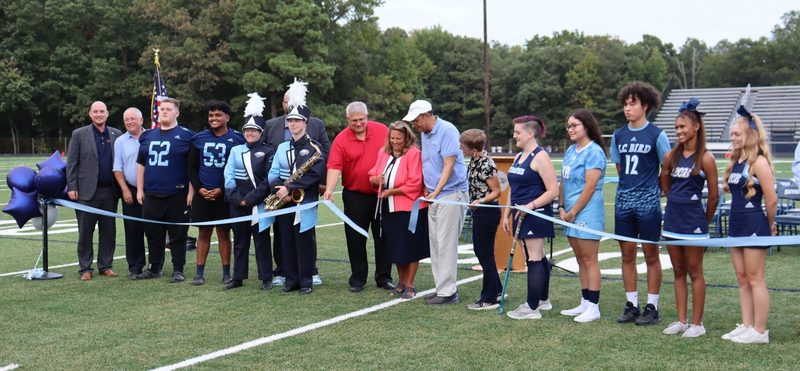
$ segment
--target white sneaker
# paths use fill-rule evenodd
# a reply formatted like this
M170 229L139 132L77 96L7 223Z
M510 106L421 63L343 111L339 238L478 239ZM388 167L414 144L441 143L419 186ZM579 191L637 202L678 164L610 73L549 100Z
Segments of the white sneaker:
M323 282L320 276L318 275L313 275L312 278L312 285L321 285Z
M283 276L275 276L272 281L273 286L283 286L285 283L285 277Z
M707 333L702 323L699 325L689 325L682 335L682 337L687 338L693 338L703 336Z
M677 322L673 322L666 327L662 332L663 334L670 335L675 335L681 333L685 331L689 328L689 325L676 321Z
M534 310L530 309L529 305L525 302L517 307L517 309L508 312L507 314L509 318L520 320L526 320L541 319L542 316L538 309Z
M539 301L538 310L543 311L551 310L552 309L552 305L549 299L547 300L541 300Z
M586 310L582 313L574 318L574 322L585 323L590 322L601 319L601 313L600 313L598 304L596 304L589 302L587 305Z
M762 334L760 333L752 327L748 327L748 329L737 336L731 338L731 341L742 344L764 344L769 343L769 331L767 330Z
M563 310L559 313L566 316L578 316L584 312L587 308L588 301L584 299L582 299L580 305L574 308L566 310Z
M737 324L735 329L721 336L722 340L731 340L732 338L737 336L746 331L749 327L742 324Z

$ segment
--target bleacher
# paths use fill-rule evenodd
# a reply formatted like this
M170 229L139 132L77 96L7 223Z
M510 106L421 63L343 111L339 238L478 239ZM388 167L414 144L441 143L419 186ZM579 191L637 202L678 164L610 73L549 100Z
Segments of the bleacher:
M787 86L785 87L767 87L759 88L757 98L752 107L752 111L761 117L765 127L768 132L792 132L794 139L800 139L800 109L800 86Z
M729 141L728 127L735 116L738 105L746 91L745 87L741 88L678 89L672 90L665 101L654 122L658 126L664 130L672 144L676 143L677 139L675 135L674 124L681 103L693 96L698 97L701 102L699 110L706 113L704 120L706 127L706 134L710 149L713 143L723 144ZM793 144L800 140L800 86L774 86L770 87L751 87L750 95L747 106L750 111L760 116L768 135L774 139L774 146L783 142L793 150Z

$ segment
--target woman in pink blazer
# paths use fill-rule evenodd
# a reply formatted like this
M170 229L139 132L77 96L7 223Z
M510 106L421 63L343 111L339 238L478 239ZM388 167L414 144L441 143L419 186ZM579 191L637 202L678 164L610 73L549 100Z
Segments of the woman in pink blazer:
M381 237L391 262L396 264L399 277L399 282L394 294L409 300L416 295L414 280L420 261L430 256L427 217L427 203L421 203L416 233L411 234L408 227L413 201L424 195L424 186L422 172L421 152L416 145L416 137L406 122L398 121L391 124L387 143L379 153L375 166L369 172L370 182L378 191L378 205L376 205L376 214L381 223Z

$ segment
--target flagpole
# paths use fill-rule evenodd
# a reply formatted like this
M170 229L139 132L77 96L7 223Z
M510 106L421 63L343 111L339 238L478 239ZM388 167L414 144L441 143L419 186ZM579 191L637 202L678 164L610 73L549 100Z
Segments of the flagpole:
M156 99L157 99L156 95L157 89L156 84L161 83L159 81L154 82L153 90L151 96L151 106L150 104L151 110L150 114L151 122L151 129L157 127L158 123L153 120L153 111L156 106ZM160 49L154 47L154 64L156 68L156 72L155 76L158 76L160 81L160 69L159 53Z

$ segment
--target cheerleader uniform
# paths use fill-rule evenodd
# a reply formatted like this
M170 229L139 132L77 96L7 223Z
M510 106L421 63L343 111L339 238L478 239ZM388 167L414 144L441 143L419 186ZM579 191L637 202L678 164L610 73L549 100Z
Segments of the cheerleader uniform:
M532 159L543 149L539 145L531 154L524 158L518 157L509 169L508 174L508 180L511 187L511 205L524 205L531 202L543 194L546 190L544 183L539 173L530 168ZM519 234L520 239L554 237L554 230L552 222L528 214L523 221ZM552 216L552 208L549 203L545 205L539 205L534 211L548 216ZM513 225L515 232L517 227L517 219L513 219Z
M735 237L758 236L770 236L771 232L768 220L761 206L761 202L763 194L759 181L755 178L755 194L749 199L745 198L746 187L749 177L748 171L750 166L745 162L738 162L733 165L731 173L727 181L732 197L729 228L729 237ZM753 246L752 248L768 248L768 246Z
M708 224L704 207L702 203L702 191L707 177L701 169L696 175L691 174L695 165L694 160L697 153L687 158L682 154L674 154L679 156L676 166L672 169L669 195L667 201L662 236L671 239L695 239L708 238Z
M539 197L547 190L539 173L530 168L531 162L538 153L542 151L542 147L537 147L531 154L525 157L519 156L509 169L508 174L508 179L511 190L511 205L522 205L527 204ZM546 258L536 261L531 261L526 248L524 248L526 258L528 286L527 291L527 303L529 308L535 311L541 302L549 300L550 265ZM525 246L524 239L535 238L554 237L554 230L552 222L528 214L517 228L517 219L512 219L515 233L519 227L519 237L523 246ZM535 211L548 216L552 216L552 208L550 203L538 207Z

